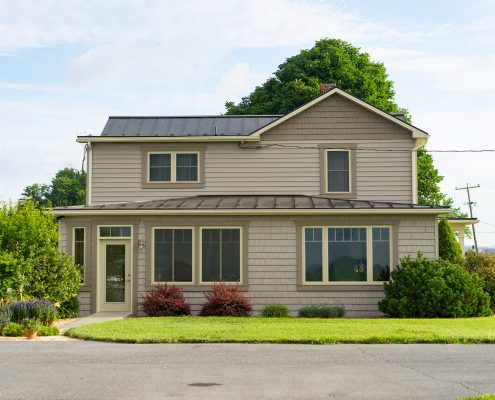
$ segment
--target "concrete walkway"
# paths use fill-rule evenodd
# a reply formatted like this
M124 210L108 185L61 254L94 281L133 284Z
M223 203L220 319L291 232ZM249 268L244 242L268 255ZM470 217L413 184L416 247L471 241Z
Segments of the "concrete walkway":
M71 328L83 326L91 324L111 321L118 320L128 317L131 314L128 312L98 312L85 317L62 321L58 322L54 324L59 328L61 336L66 331Z

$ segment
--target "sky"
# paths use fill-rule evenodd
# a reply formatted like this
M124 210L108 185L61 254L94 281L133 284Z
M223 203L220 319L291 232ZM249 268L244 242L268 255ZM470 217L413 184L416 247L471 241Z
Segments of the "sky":
M224 113L224 101L237 101L267 79L285 59L314 44L316 40L327 37L345 40L369 53L373 60L383 62L395 86L397 103L410 111L414 124L432 134L426 148L436 150L495 149L495 0L437 1L339 0L331 1L245 0L170 1L166 0L61 0L25 1L0 0L0 200L18 199L25 186L36 182L48 184L56 171L67 166L81 168L83 147L75 142L76 135L99 135L109 115L183 115ZM466 192L454 190L467 183L481 187L472 191L475 216L482 221L477 227L479 245L495 246L495 153L433 153L436 166L444 177L441 187L466 212Z

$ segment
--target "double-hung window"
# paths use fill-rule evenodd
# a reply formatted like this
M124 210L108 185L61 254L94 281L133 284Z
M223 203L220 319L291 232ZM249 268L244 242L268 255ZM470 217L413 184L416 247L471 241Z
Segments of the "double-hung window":
M391 226L355 226L345 227L317 226L317 227L303 227L303 257L304 271L303 275L305 283L380 282L389 280L392 259L391 240Z
M350 150L328 149L326 151L326 188L328 193L347 193L351 192L351 154Z
M190 182L199 182L199 152L173 151L169 151L165 152L148 152L148 182L155 183L159 183L163 182L167 183Z
M154 228L154 255L153 259L154 267L154 271L153 282L170 282L193 283L193 228L182 228Z

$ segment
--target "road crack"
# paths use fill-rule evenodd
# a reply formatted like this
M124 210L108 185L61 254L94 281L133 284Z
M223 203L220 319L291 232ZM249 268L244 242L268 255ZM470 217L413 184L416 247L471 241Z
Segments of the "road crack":
M388 364L392 364L397 365L415 372L434 381L447 383L451 383L459 385L472 393L479 395L483 393L479 391L462 382L451 379L443 379L427 373L419 369L409 365L403 363L399 361L393 361L367 351L363 348L357 345L353 346L362 354L373 358L383 363Z

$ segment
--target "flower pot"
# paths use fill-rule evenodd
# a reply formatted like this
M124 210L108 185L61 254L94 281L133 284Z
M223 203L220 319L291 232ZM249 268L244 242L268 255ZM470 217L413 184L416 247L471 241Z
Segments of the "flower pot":
M24 332L24 336L29 340L31 340L37 337L37 333L36 331L32 331L25 329Z

